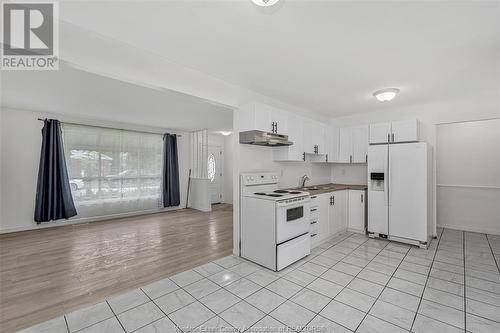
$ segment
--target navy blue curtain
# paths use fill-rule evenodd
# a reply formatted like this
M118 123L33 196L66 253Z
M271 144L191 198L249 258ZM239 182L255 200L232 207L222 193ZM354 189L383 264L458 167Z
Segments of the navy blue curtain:
M67 219L77 215L72 196L69 181L64 153L61 131L60 122L54 119L45 119L42 131L42 142L36 194L34 220L38 223L61 219Z
M180 206L179 174L178 160L177 139L176 134L167 134L164 135L163 166L163 207Z

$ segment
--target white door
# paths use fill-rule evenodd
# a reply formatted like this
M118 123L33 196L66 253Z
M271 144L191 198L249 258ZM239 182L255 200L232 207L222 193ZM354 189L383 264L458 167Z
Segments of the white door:
M357 190L348 190L349 194L348 203L349 210L348 211L348 225L349 229L360 232L365 232L365 227L364 223L365 219L365 191Z
M207 175L210 180L211 204L222 202L222 190L223 186L222 181L222 171L223 153L221 148L215 146L209 148L208 152L207 165Z
M339 142L339 162L344 163L349 163L351 162L352 154L352 143L351 128L340 128L339 137L340 138Z
M391 142L414 142L419 141L419 123L417 119L412 119L414 120L410 120L398 121L392 122L392 131Z
M407 144L390 145L389 150L389 235L393 236L422 241L427 241L427 163L427 143L409 143Z
M391 123L379 123L377 124L371 124L369 127L369 143L372 144L388 143L390 138L391 128Z
M366 163L367 161L368 134L368 126L358 126L352 128L352 144L353 148L352 157L352 163Z
M388 194L388 159L389 145L385 144L386 145L372 145L368 147L368 216L368 232L377 233L388 235L389 220L388 213Z

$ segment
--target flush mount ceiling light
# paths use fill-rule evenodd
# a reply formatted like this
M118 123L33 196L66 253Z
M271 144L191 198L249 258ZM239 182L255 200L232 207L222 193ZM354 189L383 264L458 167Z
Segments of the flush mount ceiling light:
M377 98L377 100L381 101L382 102L390 101L395 98L395 97L400 90L397 88L386 88L377 91L373 93L373 96Z
M227 136L233 133L230 131L220 131L218 132L224 136Z
M259 6L266 7L267 7L271 6L275 4L280 0L252 0L253 3Z

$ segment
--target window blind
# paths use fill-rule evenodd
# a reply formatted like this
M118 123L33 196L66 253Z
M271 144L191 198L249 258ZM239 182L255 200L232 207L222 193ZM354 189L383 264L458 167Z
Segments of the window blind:
M104 216L157 209L161 207L162 153L163 146L162 135L81 125L63 124L63 138L71 189L73 197L79 218Z

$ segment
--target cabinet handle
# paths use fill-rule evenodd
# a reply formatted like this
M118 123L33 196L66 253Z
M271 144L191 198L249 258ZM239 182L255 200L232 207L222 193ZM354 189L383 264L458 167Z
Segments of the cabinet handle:
M304 162L306 159L306 154L304 151L302 155L303 155L302 158Z
M314 199L318 196L310 196L310 199Z
M361 203L363 203L363 194L361 194Z
M388 137L387 140L388 144L390 141L390 133L388 133L387 136Z
M278 124L279 123L275 122L275 133L278 133Z
M326 162L328 162L328 154L326 154Z
M332 196L332 205L335 205L335 198L336 197Z
M352 155L350 155L350 163L352 163Z
M365 157L366 159L366 164L368 161L368 157L366 153Z
M318 234L314 233L316 234L312 234L309 236L314 237Z
M312 225L318 223L316 222L318 221L313 221L309 223Z
M396 141L395 140L394 133L392 133L392 142Z
M310 209L311 212L317 211L317 209L315 207L314 209Z

